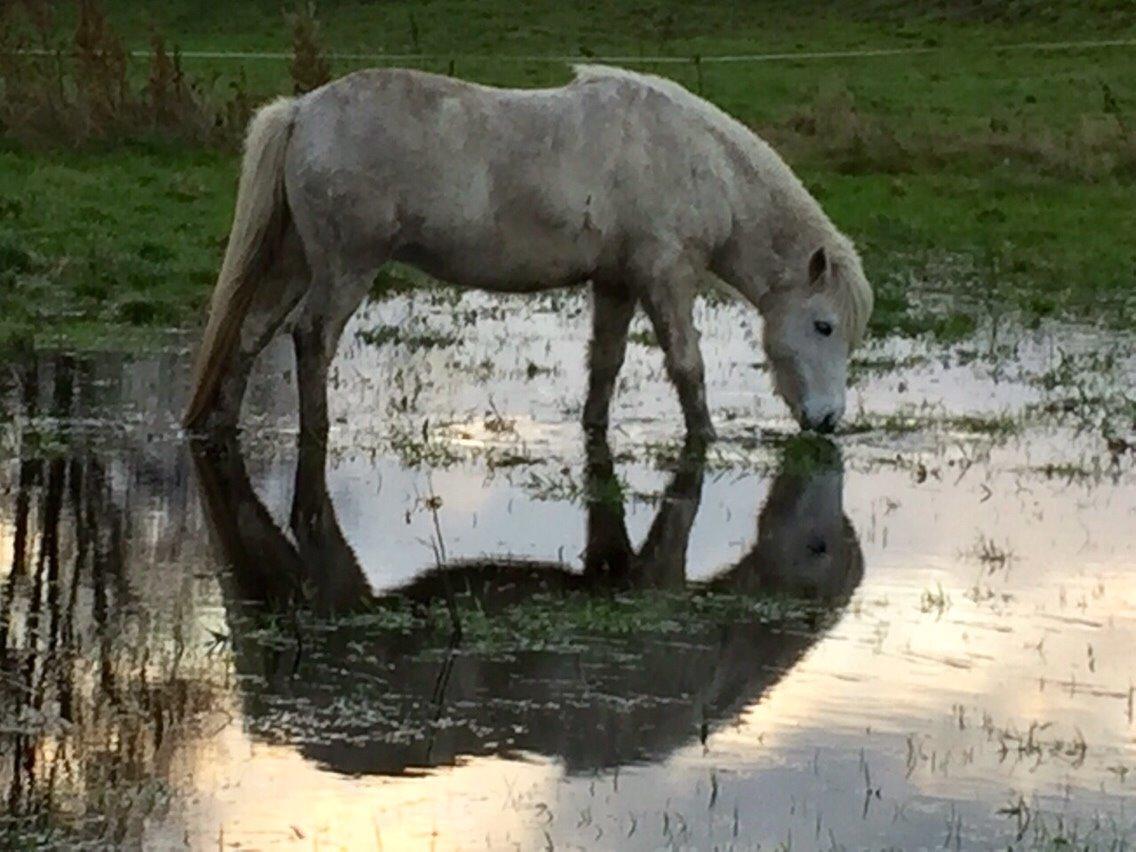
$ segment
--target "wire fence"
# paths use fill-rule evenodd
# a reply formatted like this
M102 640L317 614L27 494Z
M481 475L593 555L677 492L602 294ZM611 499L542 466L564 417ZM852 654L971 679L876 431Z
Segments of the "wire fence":
M521 55L432 53L330 52L328 56L332 61L430 62L458 61L563 64L584 62L591 63L661 65L670 64L727 64L854 59L926 54L951 54L960 52L957 47L935 46L912 46L906 47L857 49L830 51L808 51L713 55L609 55L525 54ZM1025 42L986 46L977 49L993 52L1014 51L1070 51L1136 47L1136 38L1046 42ZM291 52L185 50L179 52L182 59L250 61L283 61L292 59ZM55 55L49 51L28 49L16 52L20 55L37 56ZM147 49L134 49L128 54L135 58L149 58L153 53Z

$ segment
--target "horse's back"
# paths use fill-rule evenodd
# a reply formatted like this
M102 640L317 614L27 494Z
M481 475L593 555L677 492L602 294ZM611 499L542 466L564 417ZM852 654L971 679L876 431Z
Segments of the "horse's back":
M299 104L289 157L288 184L290 201L313 206L312 219L359 225L360 238L392 242L394 255L458 283L506 289L528 289L572 283L616 262L616 255L634 230L676 228L666 217L697 207L692 184L698 168L690 117L677 110L667 111L666 98L631 79L581 80L556 89L499 89L417 71L381 69L356 72L305 96Z

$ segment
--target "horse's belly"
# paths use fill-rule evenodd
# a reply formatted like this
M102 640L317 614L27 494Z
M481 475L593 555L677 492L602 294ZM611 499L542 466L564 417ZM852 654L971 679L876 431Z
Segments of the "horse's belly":
M531 292L576 284L590 277L594 268L587 255L577 247L564 245L522 245L513 240L491 242L487 240L477 245L434 244L407 241L395 254L395 259L410 264L439 279L460 286L506 292Z
M591 276L599 264L604 242L598 230L586 227L568 227L565 222L552 222L537 216L486 210L476 217L430 221L421 220L402 235L395 258L413 265L434 276L458 285L494 290L527 292L575 284Z

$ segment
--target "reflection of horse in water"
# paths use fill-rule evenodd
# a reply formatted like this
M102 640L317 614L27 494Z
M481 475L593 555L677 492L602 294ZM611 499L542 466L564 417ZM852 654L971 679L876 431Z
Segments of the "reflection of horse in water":
M435 629L381 633L342 626L280 649L268 649L249 634L248 621L265 611L282 615L299 607L320 613L344 615L398 602L430 606L462 599L489 618L537 599L567 605L582 598L654 589L693 597L711 591L755 597L789 597L814 601L820 613L842 609L863 576L862 553L842 506L842 473L836 464L800 471L783 466L761 511L756 546L737 563L703 584L685 581L686 548L701 496L703 465L687 457L673 475L643 545L636 551L628 539L621 504L596 499L587 508L588 535L582 574L557 563L482 559L431 568L390 596L375 597L339 527L326 490L323 450L302 442L293 509L293 542L277 527L253 491L238 451L197 456L202 499L229 571L224 574L237 667L246 685L246 714L251 728L269 738L295 744L303 754L338 772L394 774L453 763L463 756L531 751L562 758L571 772L663 757L758 700L824 633L808 617L772 624L753 619L701 624L675 640L652 630L602 642L574 637L572 650L514 650L498 655L465 651L458 636L447 646ZM589 453L588 481L592 487L613 476L607 446L597 445Z

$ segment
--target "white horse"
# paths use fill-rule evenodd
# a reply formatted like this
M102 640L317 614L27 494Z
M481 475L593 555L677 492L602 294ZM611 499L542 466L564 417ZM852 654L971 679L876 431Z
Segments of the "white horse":
M197 361L185 424L189 429L235 429L249 372L256 355L293 312L302 435L327 435L327 373L345 323L368 293L380 267L390 260L404 261L457 286L526 293L590 282L595 303L584 419L587 429L603 432L635 307L641 303L654 326L691 436L713 439L692 307L699 280L709 271L757 307L764 319L764 343L777 389L802 427L831 432L844 410L848 355L864 333L873 297L852 242L838 231L786 164L762 139L712 105L667 79L606 67L578 66L574 82L560 88L537 90L498 89L399 68L357 72L303 96L278 100L260 110L250 124L231 234Z

